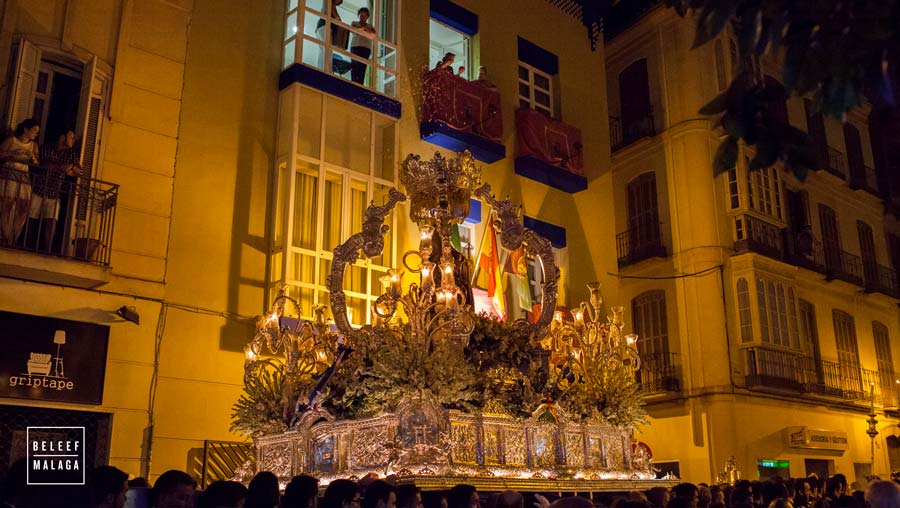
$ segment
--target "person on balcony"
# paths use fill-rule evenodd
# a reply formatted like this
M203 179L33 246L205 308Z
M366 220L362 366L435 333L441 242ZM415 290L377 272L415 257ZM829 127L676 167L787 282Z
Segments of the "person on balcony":
M350 52L366 60L370 59L373 47L373 39L376 34L374 27L368 21L370 14L370 10L366 7L361 7L358 11L358 21L352 22L352 26L361 31L354 31L350 38ZM351 61L351 80L359 84L364 84L368 65L355 59Z
M38 165L39 155L36 139L40 130L39 122L33 119L26 119L17 126L13 135L6 138L0 145L0 215L0 245L15 245L29 215L29 204L32 190L29 178L29 165Z
M444 70L451 73L453 72L452 65L455 59L455 54L451 52L447 52L444 56L441 61L436 64L435 70Z
M349 31L344 27L339 25L342 21L338 8L343 2L343 0L332 0L330 17L335 21L331 23L331 47L346 51L349 35ZM332 72L343 75L350 69L350 63L342 56L336 53L332 53ZM326 20L320 18L317 23L316 30L316 35L321 41L326 41L325 34ZM324 60L325 48L322 48L322 53L320 56L318 67L324 70Z
M466 66L459 66L458 70L457 71L456 76L460 78L465 79Z
M72 129L58 136L56 143L42 145L40 152L41 166L32 168L32 191L29 214L29 223L27 231L30 238L26 238L26 245L33 246L42 251L50 251L57 225L60 209L60 194L67 176L74 177L81 173L78 156L75 150L75 135ZM72 195L71 190L66 193Z

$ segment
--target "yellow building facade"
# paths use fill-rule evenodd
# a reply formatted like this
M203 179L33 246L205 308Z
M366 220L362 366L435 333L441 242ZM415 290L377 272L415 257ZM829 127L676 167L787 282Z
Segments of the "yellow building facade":
M751 172L752 147L742 147L736 168L714 178L711 165L722 131L696 111L727 87L736 50L728 35L692 51L695 19L684 19L652 2L622 2L613 7L605 26L607 83L615 222L618 234L619 302L630 305L630 319L641 339L651 424L643 429L639 438L649 445L659 466L696 482L714 478L732 455L745 478L843 473L852 481L872 471L883 476L897 468L897 383L894 370L898 329L896 254L891 252L897 221L884 205L886 170L879 167L867 109L853 110L844 123L817 115L799 97L786 100L782 110L790 124L810 133L820 154L820 167L801 182L779 165ZM765 80L779 81L779 61L763 61ZM870 441L867 421L874 399L878 436Z
M109 333L99 405L48 399L40 392L5 391L0 400L3 432L11 434L26 424L86 425L96 444L96 459L151 480L170 468L197 472L205 442L245 440L229 431L231 407L241 393L245 344L281 283L303 302L305 312L328 300L324 285L331 249L360 227L364 205L382 199L388 187L398 185L398 164L407 153L451 155L454 151L422 139L422 76L434 54L455 51L473 79L483 65L500 98L498 113L505 128L490 148L502 150L497 160L483 164L482 176L498 194L519 202L534 228L552 232L562 272L561 295L576 302L586 297L585 281L603 281L607 301L615 301L612 206L614 202L608 143L602 40L594 49L572 3L559 8L541 0L522 2L350 1L332 7L328 1L80 0L33 2L7 0L1 4L0 51L6 84L5 125L10 128L32 115L42 122L41 144L53 143L66 128L75 131L83 181L104 192L89 214L70 204L64 240L50 256L19 244L0 248L0 312L98 325ZM524 101L548 109L557 125L579 130L584 173L574 180L582 189L575 193L517 174L516 110ZM381 290L378 278L417 242L417 234L400 215L409 211L399 206L387 252L380 259L360 260L346 279L353 323L369 321L368 304ZM359 7L369 7L377 32L372 59L358 83L346 65L354 58L345 41ZM461 231L465 243L478 249L490 211L485 204ZM80 237L77 232L94 214L102 230ZM525 316L512 288L506 288L511 315ZM10 444L2 460L15 460L22 451ZM32 340L13 334L3 340Z

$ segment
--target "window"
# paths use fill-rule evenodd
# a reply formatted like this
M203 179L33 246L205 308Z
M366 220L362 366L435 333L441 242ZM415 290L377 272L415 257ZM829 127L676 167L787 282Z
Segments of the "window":
M896 390L896 381L891 351L887 326L875 320L872 324L873 335L878 368L879 380L881 384L881 390L883 395Z
M855 326L853 317L843 311L835 309L833 312L833 321L840 373L844 381L852 388L858 391L862 390L860 375L860 369L857 339L855 331Z
M632 63L621 72L618 78L620 106L621 134L626 144L636 140L644 136L653 134L653 125L647 59L641 59Z
M339 2L332 0L287 0L287 10L285 22L283 69L295 63L301 63L353 82L391 97L397 96L396 72L398 63L397 16L397 0L346 0Z
M777 169L773 167L749 171L748 169L748 192L750 208L776 219L780 221L784 220L781 188L782 182ZM749 167L749 159L745 157L746 167Z
M757 277L757 290L760 319L761 338L763 342L794 349L800 349L795 294L793 289L783 283L762 277Z
M800 328L804 351L818 361L821 357L816 319L814 306L810 303L801 299L799 303Z
M823 248L825 256L826 267L833 270L841 270L842 266L842 252L835 211L829 207L823 204L819 204L819 214Z
M864 159L859 131L853 124L848 121L843 123L843 129L848 166L850 171L851 181L855 187L860 187L866 184L866 172Z
M860 251L863 264L863 272L867 286L874 287L879 284L879 269L877 261L874 243L874 237L872 227L863 221L857 221L859 242L860 244Z
M555 116L555 107L553 97L553 77L545 72L522 61L518 62L518 90L520 107L533 109L544 113L550 116Z
M459 76L465 79L472 79L476 74L472 66L471 47L471 36L431 18L429 25L429 68L434 69L447 53L453 53L455 57L455 62L454 74L462 67L464 72Z
M805 99L804 103L807 122L807 131L812 139L816 150L818 167L824 169L828 159L828 147L823 114L815 110L814 106L809 99Z
M312 316L312 307L329 303L326 281L331 269L332 249L362 228L364 210L373 199L377 205L386 201L389 188L395 185L393 168L396 163L397 144L396 121L367 109L298 85L283 91L280 104L282 124L279 128L279 153L285 153L284 146L297 146L297 154L291 154L289 148L279 165L273 269L274 283L286 283L290 294L301 302L303 316ZM356 325L371 323L370 305L383 291L381 279L396 262L394 236L395 220L392 214L386 221L392 227L386 236L384 254L375 258L362 258L347 268L344 282L349 318ZM292 114L295 110L301 113L295 119Z
M12 79L7 126L13 130L18 123L28 118L36 118L42 123L38 144L53 143L59 135L71 129L76 133L76 146L81 146L80 158L84 177L97 177L97 155L108 94L109 74L101 69L101 64L95 56L85 62L65 53L47 50L23 38L14 43L11 70Z
M714 47L716 68L717 86L718 91L721 92L725 90L728 86L725 60L725 54L722 39L721 37L715 41Z
M728 190L730 202L730 208L735 209L740 206L739 191L737 180L737 170L733 167L727 171Z
M752 327L752 321L750 305L750 301L749 286L745 278L739 278L737 284L738 310L739 315L741 338L742 342L747 342L752 341L753 336Z
M634 333L638 335L638 347L641 357L647 360L660 357L669 352L665 298L665 292L661 290L652 290L639 295L632 300L632 317Z
M639 254L645 249L651 249L659 246L661 241L660 234L656 178L654 172L647 172L638 176L628 183L627 190L627 201L629 254Z

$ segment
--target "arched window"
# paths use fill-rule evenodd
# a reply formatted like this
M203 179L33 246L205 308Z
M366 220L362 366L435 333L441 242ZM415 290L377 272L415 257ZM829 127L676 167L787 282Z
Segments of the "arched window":
M632 312L633 330L638 336L638 348L642 358L648 359L664 355L669 352L665 298L665 292L661 290L652 290L639 295L632 300Z
M737 284L738 310L740 323L741 337L742 342L747 342L752 340L752 322L750 306L750 300L749 287L745 278L739 278Z

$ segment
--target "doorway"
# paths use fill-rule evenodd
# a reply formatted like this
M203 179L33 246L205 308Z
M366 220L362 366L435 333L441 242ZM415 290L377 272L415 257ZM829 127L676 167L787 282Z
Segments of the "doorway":
M812 474L816 474L818 478L826 478L832 476L834 472L834 461L826 459L804 459L805 469L805 476L809 476Z

